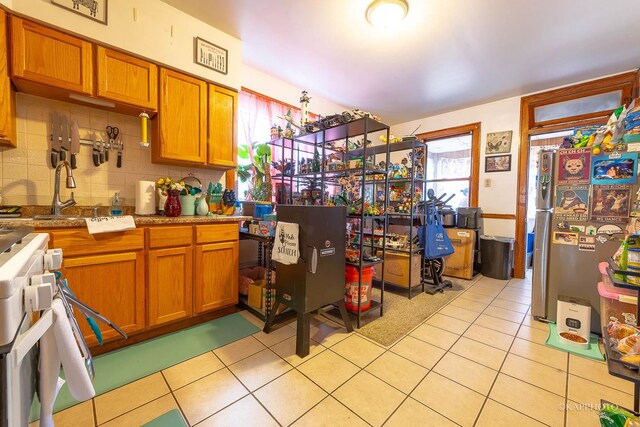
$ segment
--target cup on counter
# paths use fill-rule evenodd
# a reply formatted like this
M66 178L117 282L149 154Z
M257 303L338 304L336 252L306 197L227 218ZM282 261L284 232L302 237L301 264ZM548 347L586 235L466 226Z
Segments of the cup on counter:
M196 197L193 195L180 195L179 197L182 208L181 215L184 216L193 216L195 213L195 207Z

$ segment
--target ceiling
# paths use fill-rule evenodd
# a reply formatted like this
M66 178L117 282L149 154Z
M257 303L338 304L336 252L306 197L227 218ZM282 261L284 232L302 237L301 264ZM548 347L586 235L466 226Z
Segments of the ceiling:
M366 23L364 16L369 0L162 0L243 41L243 63L308 91L311 97L319 96L349 108L357 107L381 116L384 122L391 125L461 108L633 69L640 66L640 11L635 0L604 1L600 0L409 0L409 14L399 27L385 31L375 29ZM309 108L313 112L313 98Z

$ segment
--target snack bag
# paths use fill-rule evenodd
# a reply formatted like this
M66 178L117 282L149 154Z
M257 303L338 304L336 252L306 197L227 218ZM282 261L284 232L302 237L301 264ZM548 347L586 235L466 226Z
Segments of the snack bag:
M607 326L607 333L611 339L608 341L616 343L621 340L629 336L634 335L639 331L632 326L618 321L610 321Z
M600 418L601 427L640 427L640 419L633 414L626 410L608 402L602 401L601 404L601 409L598 413Z

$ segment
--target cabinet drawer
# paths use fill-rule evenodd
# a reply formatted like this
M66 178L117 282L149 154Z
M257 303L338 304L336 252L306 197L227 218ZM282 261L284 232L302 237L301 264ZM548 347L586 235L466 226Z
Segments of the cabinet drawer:
M225 241L231 241L238 240L239 236L239 227L237 223L232 223L228 224L204 225L196 225L196 243L199 244L211 243Z
M62 248L64 257L117 252L144 250L144 229L142 228L123 232L107 233L90 235L86 229L78 229L50 231L50 247L57 248Z
M149 241L149 249L159 248L185 246L191 245L193 241L193 226L173 226L171 227L161 226L148 229Z

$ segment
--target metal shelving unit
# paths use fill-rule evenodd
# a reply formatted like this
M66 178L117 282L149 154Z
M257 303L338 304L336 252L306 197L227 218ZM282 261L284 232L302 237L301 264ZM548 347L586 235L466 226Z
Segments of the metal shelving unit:
M289 185L292 196L300 189L303 182L313 183L320 190L319 198L310 197L313 203L324 204L328 203L326 186L334 186L341 191L340 177L355 176L359 181L362 206L359 214L349 214L348 219L357 223L357 235L362 236L366 225L370 225L373 234L375 223L381 224L382 230L381 238L386 242L387 215L365 215L364 203L369 193L373 203L376 197L376 186L384 185L384 199L381 205L386 211L388 198L388 178L387 169L376 168L375 156L384 156L385 165L389 165L389 144L374 145L366 142L372 133L383 133L388 140L390 136L389 126L367 117L329 128L298 136L293 139L278 138L268 142L275 147L282 161L289 159L295 162L295 167L287 174L282 173L272 177L272 181L280 182L283 188ZM354 315L356 319L356 326L360 329L362 317L378 311L381 317L384 312L384 259L387 249L383 247L380 261L369 261L364 259L365 251L372 255L376 255L374 245L365 245L361 237L359 243L346 244L360 248L359 262L349 262L345 261L345 265L356 267L359 273L358 295L361 295L362 283L362 268L375 266L381 269L382 283L380 287L380 302L373 301L370 309L362 311L360 298L358 298L358 308ZM299 172L301 164L309 164L310 157L319 160L319 165L315 164L317 170ZM363 137L362 146L356 149L350 149L348 140ZM334 159L340 159L342 167L329 170L328 161L330 157ZM350 167L350 161L362 157L359 167ZM374 156L374 166L368 165L367 160L369 156ZM294 203L294 197L278 197ZM344 141L344 149L334 144Z
M426 165L422 164L423 168L423 177L416 177L416 168L413 163L417 161L414 155L410 174L404 178L388 178L388 185L399 184L410 185L410 209L408 213L387 212L388 224L409 225L409 248L404 251L396 249L386 248L390 251L405 253L408 257L408 273L407 292L409 300L413 296L412 292L413 288L421 287L421 292L425 292L425 278L423 272L424 258L422 248L413 240L416 236L414 232L414 227L424 225L425 215L424 206L421 213L418 207L418 202L423 201L426 196L426 178L425 173ZM415 138L409 140L388 144L390 153L408 151L406 152L415 153L417 149L422 151L421 159L426 161L427 155L427 144ZM420 279L418 284L413 285L413 255L420 255ZM419 189L422 196L420 201L416 199L416 189ZM387 285L399 287L391 283L387 283ZM389 204L395 203L389 200Z

